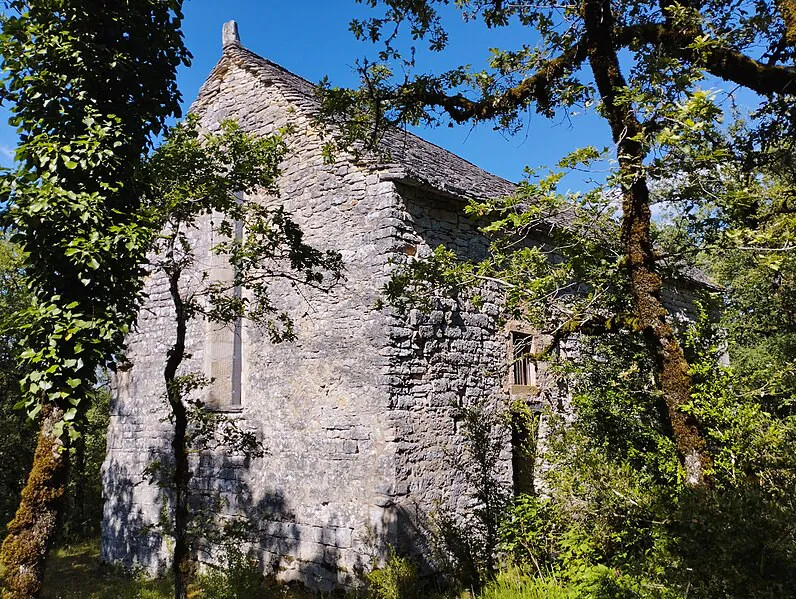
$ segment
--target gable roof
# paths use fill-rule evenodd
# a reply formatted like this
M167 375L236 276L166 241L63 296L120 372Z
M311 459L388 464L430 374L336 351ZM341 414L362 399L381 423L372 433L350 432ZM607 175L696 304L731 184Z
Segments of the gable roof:
M516 189L516 184L489 172L450 152L411 133L397 129L387 130L380 144L380 152L389 158L378 161L376 166L384 179L427 188L442 194L464 199L482 199L508 195ZM225 46L222 59L210 75L210 80L224 62L228 61L250 72L263 82L276 85L287 100L315 114L321 106L316 93L316 85L273 62L254 53L236 43Z
M445 149L406 131L393 128L386 131L380 142L380 152L390 159L378 161L375 165L383 180L394 181L430 190L438 194L464 200L494 198L511 194L516 190L517 184L489 172ZM320 110L320 102L316 92L317 86L311 82L279 65L243 47L237 35L237 25L231 22L234 27L233 37L228 40L225 36L222 58L208 76L208 82L221 72L227 70L227 61L254 74L260 81L277 86L287 100L313 114ZM680 273L679 280L702 287L717 288L708 276L700 268L675 266L672 271ZM569 219L566 213L549 218L547 222L552 226L567 226Z

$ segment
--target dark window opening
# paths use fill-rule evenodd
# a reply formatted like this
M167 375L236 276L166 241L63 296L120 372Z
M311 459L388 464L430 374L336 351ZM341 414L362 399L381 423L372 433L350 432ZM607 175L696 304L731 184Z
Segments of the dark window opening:
M524 494L535 494L535 468L537 457L537 453L540 413L531 409L526 403L518 403L512 411L511 423L512 427L512 476L514 495L518 496Z

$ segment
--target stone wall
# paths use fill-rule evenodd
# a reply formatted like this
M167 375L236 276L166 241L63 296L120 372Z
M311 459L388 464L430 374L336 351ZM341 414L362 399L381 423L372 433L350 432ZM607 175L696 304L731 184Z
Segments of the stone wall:
M247 516L259 528L261 541L256 547L264 565L288 580L296 578L320 587L352 583L354 570L385 550L385 537L395 524L388 507L396 487L396 441L389 417L391 362L388 314L375 308L380 288L387 281L389 255L395 251L399 199L393 184L343 158L332 166L322 163L321 138L296 100L284 89L235 64L234 57L219 64L193 107L210 131L223 119L236 118L246 130L266 136L290 124L297 133L289 137L289 153L283 166L280 200L305 232L307 241L319 248L340 250L346 267L345 280L328 294L306 289L298 293L286 282L275 281L272 289L278 305L295 319L298 341L273 346L265 334L243 323L242 407L229 413L243 427L255 432L268 453L247 463L239 457L221 453L201 456L196 485L216 489L230 502L226 513ZM161 491L143 480L143 470L153 461L169 454L169 423L160 422L167 410L163 397L162 368L173 333L165 282L154 277L148 283L149 298L130 341L128 356L132 366L120 375L112 411L104 473L107 498L103 522L103 559L156 570L167 562L168 544L146 526L157 521L164 502ZM191 358L183 371L203 371L206 325L196 321L188 335Z
M472 488L465 472L469 456L461 409L482 405L499 408L507 403L507 339L496 290L484 285L478 309L467 295L439 300L427 314L413 309L404 315L378 305L381 289L399 264L425 256L442 243L464 258L484 258L488 244L462 211L461 201L419 185L411 185L394 169L375 170L342 154L334 164L324 164L321 133L315 128L306 83L262 59L252 62L243 49L228 48L191 108L211 131L224 119L236 118L247 131L268 136L290 125L289 152L282 167L279 200L263 196L261 202L282 202L315 247L341 251L347 278L328 294L306 288L299 293L285 281L275 281L271 290L278 306L295 319L298 341L274 346L263 332L242 323L241 406L229 406L226 413L243 428L254 432L267 451L265 457L248 460L221 451L200 456L195 463L196 487L216 491L227 500L226 517L246 516L259 531L253 547L266 570L322 588L353 584L356 570L368 567L392 545L427 554L429 517L444 511L461 516L473 507ZM112 408L104 473L106 496L101 556L106 560L156 571L168 565L169 545L153 528L166 504L162 490L144 480L144 471L156 460L169 459L170 433L162 379L164 360L173 338L173 317L165 281L154 275L147 282L148 299L129 343L130 366L119 373ZM207 325L196 320L189 329L187 372L203 372L207 363ZM501 448L494 465L495 475L508 489L512 474L510 434L495 429ZM666 300L685 315L690 300L687 295L670 292ZM209 247L210 223L207 219L197 239L200 253ZM459 170L475 177L476 168L457 158ZM423 156L442 156L443 150L425 144Z
M428 312L412 308L406 315L394 315L390 336L393 356L390 363L391 401L389 414L398 438L397 478L399 485L394 507L399 522L398 539L404 550L429 557L429 540L429 530L451 517L463 523L474 506L472 480L467 475L476 465L472 459L472 444L464 430L464 410L485 408L484 417L506 406L506 336L501 323L498 293L484 285L479 292L484 302L474 307L471 292L464 292L457 298L438 298ZM417 187L398 185L403 204L399 234L403 251L399 263L426 257L440 244L453 249L460 258L478 259L485 257L489 242L477 231L477 225L463 213L463 203ZM498 427L493 432L502 448L491 467L496 478L508 489L511 484L511 447L507 429Z

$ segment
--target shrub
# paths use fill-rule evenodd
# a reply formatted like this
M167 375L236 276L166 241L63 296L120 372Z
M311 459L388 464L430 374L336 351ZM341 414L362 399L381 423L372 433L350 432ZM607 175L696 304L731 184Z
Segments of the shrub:
M399 556L392 550L383 568L375 569L366 574L366 578L369 596L373 599L421 599L417 569L416 565L408 558Z
M198 586L203 590L203 596L209 599L259 599L266 596L265 580L257 560L249 554L242 552L238 547L228 547L222 567L210 567L207 572L199 577Z

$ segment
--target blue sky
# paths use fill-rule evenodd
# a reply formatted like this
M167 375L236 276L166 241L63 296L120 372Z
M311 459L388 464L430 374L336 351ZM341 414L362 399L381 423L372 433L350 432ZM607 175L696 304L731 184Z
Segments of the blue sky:
M188 0L185 5L185 32L187 45L195 57L192 67L181 72L179 82L185 98L190 101L220 55L222 23L232 18L238 22L243 46L316 83L328 75L334 85L357 85L353 67L357 58L376 55L373 45L356 41L348 28L352 17L373 14L371 10L351 0L284 2L265 2L253 0ZM573 123L550 121L534 114L529 116L529 126L519 135L507 137L492 130L491 126L426 129L418 133L427 139L444 147L488 170L511 180L520 180L525 166L553 164L571 149L585 144L606 145L610 143L608 127L592 115L575 117ZM451 9L450 45L444 54L424 55L423 69L437 70L469 63L478 68L485 66L489 47L517 47L530 42L527 29L489 31L478 23L463 23L458 13Z
M370 9L351 0L308 0L289 2L271 2L259 0L186 0L184 28L186 43L194 57L192 66L179 71L179 82L186 108L221 54L221 30L223 22L233 19L238 21L243 46L316 83L328 75L334 85L357 85L352 66L359 57L375 55L376 50L372 45L356 41L348 29L351 18L373 14ZM610 146L609 131L605 123L593 114L575 115L569 120L562 119L551 121L529 113L526 128L519 134L509 138L488 126L428 129L419 132L423 137L448 149L486 169L511 180L521 179L524 166L552 165L569 151L585 145ZM478 22L464 23L454 9L450 7L450 45L444 54L423 55L420 64L424 70L435 71L468 63L479 69L485 65L489 47L516 48L535 41L527 28L518 27L489 31ZM0 113L0 152L6 165L16 140L13 130L5 124L7 111ZM590 174L576 174L564 180L571 188L583 188Z
M375 57L376 49L373 45L356 41L348 28L352 17L374 15L372 10L351 0L316 1L306 0L300 3L264 3L253 0L231 0L224 2L209 0L189 0L185 6L185 26L186 40L195 57L194 66L180 75L181 88L187 97L192 97L219 55L221 24L228 19L238 20L242 44L255 52L314 82L328 75L334 85L357 85L353 65L357 59L366 56ZM465 127L427 129L417 132L423 137L446 148L488 170L511 180L520 180L525 166L552 165L562 156L576 147L589 144L602 146L611 144L607 125L593 115L575 116L571 123L561 120L553 122L531 113L528 117L528 126L520 134L510 137L494 131L488 123L475 128ZM423 53L419 66L428 71L437 71L465 64L478 68L485 66L489 47L516 47L535 41L528 38L529 30L521 27L489 31L478 22L464 23L455 9L449 9L450 43L445 53ZM581 177L574 177L570 184L581 187Z
M186 43L194 57L192 66L179 71L179 83L186 108L221 54L221 31L224 21L238 20L243 46L316 83L328 75L334 85L356 85L353 66L358 57L375 55L374 46L356 41L348 29L350 20L356 15L369 15L369 9L350 0L308 0L289 2L273 2L258 0L186 0L184 30ZM566 123L552 123L534 114L526 130L518 136L506 138L485 125L472 129L464 127L423 130L421 135L490 171L512 180L519 180L526 165L552 164L570 149L588 143L604 145L609 142L607 127L594 117L575 118L572 128ZM444 56L432 56L422 64L428 70L452 67L467 63L483 67L489 46L503 47L527 43L527 30L491 32L476 24L464 24L453 14L450 47ZM7 165L16 142L14 131L6 123L8 113L4 108L0 113L0 163Z

